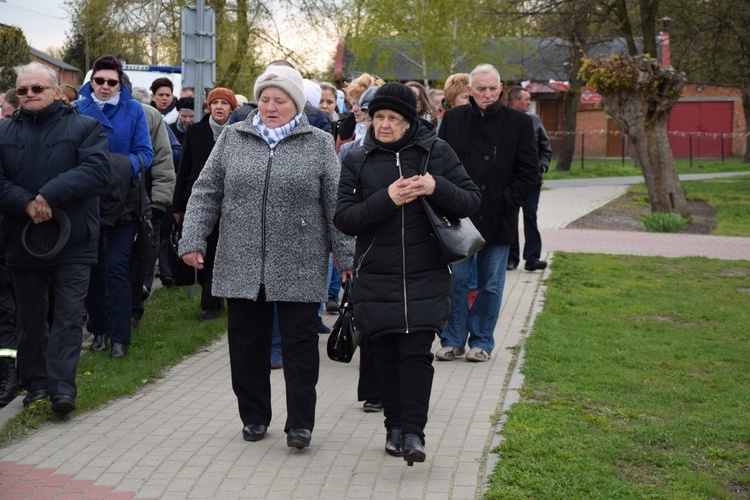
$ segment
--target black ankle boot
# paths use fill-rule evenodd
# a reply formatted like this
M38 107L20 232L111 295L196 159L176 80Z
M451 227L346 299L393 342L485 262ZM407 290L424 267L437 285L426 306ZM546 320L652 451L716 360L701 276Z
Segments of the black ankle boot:
M98 335L94 334L94 337L91 344L90 349L92 351L103 351L107 349L107 335L105 334Z
M0 409L8 405L15 397L19 389L20 384L17 376L15 359L10 357L0 357Z
M404 460L407 461L407 466L412 466L414 462L420 463L425 461L426 457L426 454L423 441L421 437L415 434L404 434L402 437L402 444L401 446Z
M401 441L401 428L389 428L387 429L385 450L387 454L397 457L401 457L403 453L402 454Z

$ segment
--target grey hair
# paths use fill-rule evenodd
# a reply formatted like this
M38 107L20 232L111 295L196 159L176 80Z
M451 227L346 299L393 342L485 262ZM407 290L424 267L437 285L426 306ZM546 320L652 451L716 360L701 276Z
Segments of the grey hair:
M473 78L475 74L493 72L497 75L498 81L502 81L498 70L491 64L486 63L484 64L480 64L474 68L471 72L469 76L469 85L472 86Z
M142 87L133 87L132 91L132 95L134 99L145 105L149 105L151 100L149 92L146 88Z
M37 62L31 62L31 63L24 65L14 67L14 71L16 72L17 76L21 76L23 74L30 73L39 70L44 70L49 76L53 84L53 88L57 88L58 84L57 77L55 71L51 68L47 66Z

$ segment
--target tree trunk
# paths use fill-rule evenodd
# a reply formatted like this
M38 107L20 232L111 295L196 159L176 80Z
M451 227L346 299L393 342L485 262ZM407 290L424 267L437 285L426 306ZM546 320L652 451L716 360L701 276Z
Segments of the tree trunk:
M675 212L685 217L689 216L686 198L682 189L669 143L667 129L668 115L656 120L646 123L642 131L638 131L632 138L634 142L635 153L640 163L649 195L652 212Z
M576 140L577 116L577 110L579 98L579 91L573 90L572 81L568 92L564 93L564 100L565 110L564 114L565 126L565 134L563 139L562 148L556 164L555 169L559 171L570 171L574 157Z
M743 158L743 163L750 163L750 74L743 78L741 87L742 93L742 99L745 121L745 130L746 134L745 145L745 150Z
M243 65L248 58L249 29L248 14L248 4L247 0L237 0L237 28L236 44L231 63L228 66L224 80L224 85L228 88L234 88Z

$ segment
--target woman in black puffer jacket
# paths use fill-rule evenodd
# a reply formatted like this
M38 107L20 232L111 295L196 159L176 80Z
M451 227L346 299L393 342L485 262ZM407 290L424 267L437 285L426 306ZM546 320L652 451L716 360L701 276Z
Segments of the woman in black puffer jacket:
M334 223L344 233L356 236L355 264L352 294L355 321L358 329L373 340L378 381L385 413L386 453L402 457L409 463L425 461L424 438L433 373L431 347L436 334L440 333L450 315L451 276L449 268L440 262L437 244L431 233L431 226L418 198L426 195L434 205L449 216L467 217L479 208L481 195L450 147L437 137L431 126L417 117L415 96L411 89L399 83L389 83L379 89L370 103L368 112L373 122L361 146L350 151L343 163ZM427 174L419 175L429 154Z

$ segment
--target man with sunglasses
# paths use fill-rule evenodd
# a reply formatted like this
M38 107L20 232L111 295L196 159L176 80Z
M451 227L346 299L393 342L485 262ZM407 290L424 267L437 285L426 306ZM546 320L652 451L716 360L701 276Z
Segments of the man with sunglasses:
M53 411L67 413L74 411L77 392L75 377L82 340L81 312L87 291L91 268L97 258L99 196L106 191L110 178L109 153L106 136L102 127L96 120L78 114L76 107L62 104L55 72L46 66L34 62L17 68L17 93L21 103L20 110L0 125L0 212L4 217L5 261L13 276L17 313L17 328L20 338L17 357L19 378L28 393L23 401L25 407L51 396ZM27 249L22 240L25 226L40 225L36 233L48 231L57 252L51 251L42 256ZM69 221L69 236L60 238L56 229L66 227L64 214Z

